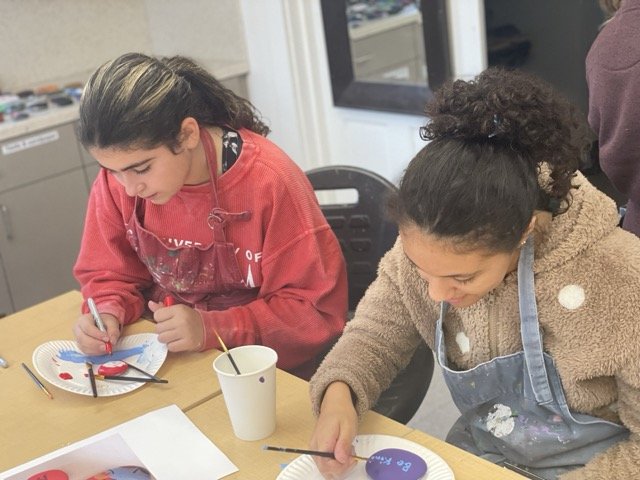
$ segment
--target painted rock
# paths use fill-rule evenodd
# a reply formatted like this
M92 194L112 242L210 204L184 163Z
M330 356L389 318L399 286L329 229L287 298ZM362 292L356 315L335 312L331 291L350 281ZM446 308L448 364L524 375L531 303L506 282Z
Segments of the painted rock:
M154 478L149 471L142 467L134 466L122 466L103 471L85 480L154 480Z
M124 373L128 369L128 365L122 361L110 361L99 365L97 373L100 375L118 375Z
M368 460L365 467L366 472L369 478L373 480L417 480L422 478L426 475L427 469L427 464L421 457L409 451L401 449L390 448L378 451L371 455Z
M28 478L28 480L69 480L68 475L64 471L58 470L48 470L36 474Z

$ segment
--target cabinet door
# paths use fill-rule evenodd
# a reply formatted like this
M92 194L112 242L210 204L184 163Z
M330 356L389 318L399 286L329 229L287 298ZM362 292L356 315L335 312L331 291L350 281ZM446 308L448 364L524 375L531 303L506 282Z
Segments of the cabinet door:
M2 215L0 226L0 252L2 256L15 308L19 310L74 288L78 288L78 284L73 277L72 270L79 248L87 200L87 195L83 170L80 168L61 175L50 177L42 181L0 194L0 207Z
M6 281L6 274L2 262L2 258L0 255L0 318L15 312L7 282Z
M0 142L0 191L11 189L48 177L82 167L81 158L72 124L64 124L29 133L25 135Z

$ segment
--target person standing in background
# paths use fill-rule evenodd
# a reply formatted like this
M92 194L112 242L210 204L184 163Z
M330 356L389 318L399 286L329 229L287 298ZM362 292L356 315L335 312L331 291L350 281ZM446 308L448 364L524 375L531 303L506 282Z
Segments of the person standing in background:
M628 199L622 227L640 236L640 0L600 0L602 8L611 18L606 22L593 44L586 58L586 75L589 92L589 103L588 122L598 137L600 166L615 188Z

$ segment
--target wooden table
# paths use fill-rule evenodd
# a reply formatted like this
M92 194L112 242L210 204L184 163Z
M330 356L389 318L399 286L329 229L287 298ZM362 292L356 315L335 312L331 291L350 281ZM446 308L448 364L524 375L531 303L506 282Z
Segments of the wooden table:
M222 395L217 396L186 412L188 416L208 438L222 450L238 467L240 471L225 478L233 479L274 480L281 471L281 464L286 464L297 458L295 454L276 452L266 452L261 447L266 444L302 448L307 448L315 422L311 409L307 382L281 371L277 372L276 406L277 424L275 433L266 439L252 442L240 440L234 436ZM443 458L453 470L456 480L523 480L522 476L495 465L444 442L371 411L365 414L359 429L359 434L384 434L407 438L428 448Z
M0 370L0 472L161 407L175 403L241 470L227 478L237 479L274 480L281 471L280 465L292 461L296 455L262 451L262 445L268 444L306 448L315 422L311 409L307 382L282 371L277 371L277 429L271 437L257 442L241 441L234 436L217 379L212 369L212 361L221 353L216 351L188 354L169 354L158 374L170 382L166 385L146 385L126 394L111 397L95 398L68 392L45 383L54 396L52 401L36 387L20 366L21 361L32 367L31 356L37 346L48 341L74 338L71 329L80 311L81 297L75 290L0 320L0 353L10 364L9 369ZM373 412L368 412L363 418L359 432L391 435L406 438L423 445L440 455L453 469L456 480L514 480L523 478L425 434ZM126 327L125 334L153 331L153 323L141 321Z
M170 354L157 374L168 380L169 384L147 384L131 392L121 395L98 398L71 393L49 384L41 378L55 399L50 399L32 382L19 363L24 362L36 373L31 360L34 349L46 341L73 339L72 326L79 315L82 298L79 292L73 291L4 318L0 319L0 354L11 366L6 369L0 368L0 465L2 471L136 417L154 409L173 404L186 411L220 394L220 387L212 367L213 360L220 352L213 350L207 352ZM155 331L151 321L140 321L125 328L124 335Z

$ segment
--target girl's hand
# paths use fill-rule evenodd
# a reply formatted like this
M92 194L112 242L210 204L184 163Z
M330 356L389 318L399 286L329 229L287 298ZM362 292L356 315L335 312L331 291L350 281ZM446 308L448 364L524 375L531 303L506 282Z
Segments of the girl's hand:
M88 313L80 316L73 328L74 333L79 347L82 352L88 355L103 355L107 353L105 342L110 341L114 347L120 336L121 330L121 326L119 322L113 315L107 314L101 314L100 316L107 331L106 333L101 332L96 325L92 315Z
M204 334L202 318L194 309L182 304L169 306L165 306L161 303L149 301L148 306L151 311L157 324L156 329L159 341L166 344L169 351L173 352L190 351L198 351L202 348L204 341Z
M317 467L325 479L336 480L342 478L356 465L356 461L353 457L353 448L352 443L357 433L358 418L351 396L351 391L348 385L342 382L333 382L326 390L322 403L319 416L310 443L310 449L334 452L335 459L319 457L314 457Z

